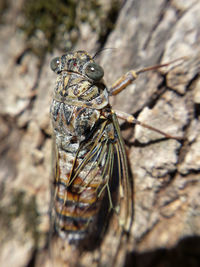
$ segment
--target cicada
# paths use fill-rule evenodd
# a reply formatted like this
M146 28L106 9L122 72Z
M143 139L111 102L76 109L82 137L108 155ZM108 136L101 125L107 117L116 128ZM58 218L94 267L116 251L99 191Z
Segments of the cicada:
M94 58L84 51L78 51L76 52L69 52L60 57L54 58L51 62L51 69L58 75L57 79L50 111L52 120L54 145L53 149L54 159L53 167L54 177L54 197L55 227L57 232L62 238L67 239L70 244L79 244L86 241L93 236L94 232L97 232L99 227L99 215L102 210L105 212L105 216L101 222L105 223L108 211L113 211L118 215L119 223L123 230L128 232L131 226L133 214L132 180L129 177L125 147L117 116L132 123L140 123L131 115L114 111L109 102L109 96L115 95L122 91L125 87L134 81L141 72L167 65L167 64L144 69L137 71L131 71L123 76L109 88L105 84L103 79L104 73L102 67L95 62ZM150 128L146 125L142 124L144 126ZM107 207L107 211L103 210ZM170 136L162 133L168 137Z

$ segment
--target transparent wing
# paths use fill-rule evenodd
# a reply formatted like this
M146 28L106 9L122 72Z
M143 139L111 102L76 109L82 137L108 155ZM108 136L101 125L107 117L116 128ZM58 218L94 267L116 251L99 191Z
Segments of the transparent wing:
M99 217L101 202L105 197L107 200L108 210L113 210L119 213L119 221L125 231L129 231L131 225L133 208L132 207L132 197L131 184L129 179L126 155L123 139L122 139L118 122L115 113L112 116L112 121L108 120L105 120L98 124L94 131L89 136L87 140L81 144L74 158L70 172L68 182L65 186L64 190L65 192L61 197L57 191L58 186L55 187L55 199L61 203L61 207L59 210L58 224L62 225L63 218L69 216L65 215L70 213L76 218L81 218L79 219L74 219L74 227L71 229L82 229L81 226L85 225L89 226L94 217ZM59 158L57 149L54 149L54 153L56 161L54 168L55 185L63 183L60 178L59 162ZM70 200L73 200L74 207L70 206ZM92 227L88 227L90 232L93 232ZM75 192L73 197L71 197L73 191ZM118 190L118 197L115 197ZM84 204L88 204L84 208ZM77 225L80 223L80 227Z
M129 175L127 158L125 149L125 145L120 131L120 127L115 113L112 113L113 124L117 135L116 142L114 146L115 147L116 159L118 168L119 182L119 212L120 218L119 216L120 223L124 230L128 232L129 232L132 224L133 218L133 185L132 180L131 180Z
M104 132L108 121L106 121L102 124L97 136L95 137L95 141L92 148L88 152L84 159L81 163L76 169L72 180L79 175L79 174L84 167L89 161L93 161L88 170L87 176L94 169L96 168L96 174L100 171L102 178L102 183L99 184L98 190L98 198L102 195L106 189L108 197L109 203L109 210L114 209L119 215L119 221L121 225L125 231L129 232L130 228L132 224L133 216L133 185L129 176L127 159L124 142L122 138L118 121L115 113L112 113L112 120L114 131L114 140L106 139L104 136ZM113 196L113 190L114 192L118 191L118 197L116 200ZM86 147L90 145L88 141L88 143L86 143ZM95 178L92 176L90 182ZM118 190L116 188L118 185Z

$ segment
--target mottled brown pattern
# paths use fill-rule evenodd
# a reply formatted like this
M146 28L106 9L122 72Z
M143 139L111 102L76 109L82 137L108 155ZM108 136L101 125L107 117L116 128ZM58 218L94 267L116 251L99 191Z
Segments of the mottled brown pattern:
M123 141L120 142L120 135L118 127L118 123L114 116L109 104L107 89L103 82L103 71L86 52L78 51L64 55L60 58L53 59L51 65L52 70L59 74L54 92L54 98L52 102L51 109L52 124L54 129L55 151L54 160L56 161L55 165L57 170L54 178L55 190L55 197L54 204L56 228L59 235L68 239L69 243L77 243L91 236L96 223L101 204L106 192L109 194L110 208L113 204L111 193L111 183L113 178L115 185L122 184L122 178L127 179L127 172L126 159L123 146ZM113 177L114 156L117 160L118 164L118 170Z

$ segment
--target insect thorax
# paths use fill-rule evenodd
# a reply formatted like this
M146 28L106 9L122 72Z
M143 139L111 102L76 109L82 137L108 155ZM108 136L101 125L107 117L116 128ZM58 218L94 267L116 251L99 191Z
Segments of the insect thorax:
M54 99L55 99L68 105L72 105L82 107L86 107L94 109L101 109L107 106L109 101L108 98L108 93L107 89L103 83L99 82L94 84L91 80L79 74L75 73L70 73L63 71L58 77L56 82L56 86L54 92Z

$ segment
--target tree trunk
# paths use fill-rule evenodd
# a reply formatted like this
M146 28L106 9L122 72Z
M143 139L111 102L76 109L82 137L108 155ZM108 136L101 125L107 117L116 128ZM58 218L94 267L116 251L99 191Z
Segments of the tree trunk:
M0 28L0 45L1 49L0 64L0 211L0 266L134 266L138 267L163 266L198 266L200 251L200 182L199 178L200 168L200 82L199 78L200 62L200 6L198 0L186 1L175 0L123 1L114 20L113 28L109 28L102 41L97 30L91 27L98 23L102 33L102 17L111 16L111 5L114 1L101 1L99 9L104 12L100 20L94 18L94 25L78 20L79 36L72 50L85 50L91 53L100 48L112 48L101 52L97 60L104 69L107 88L122 75L130 70L168 62L181 57L181 59L166 67L140 74L137 80L125 90L111 100L113 109L133 114L139 120L172 135L184 137L184 140L167 139L158 133L139 126L130 125L120 120L122 133L125 141L130 170L130 177L133 181L134 220L129 236L114 234L116 215L112 217L102 242L94 249L83 251L75 250L64 241L56 239L49 240L50 225L49 220L51 169L51 128L49 114L49 109L56 77L49 67L50 58L62 55L62 51L54 47L53 54L46 51L41 58L34 54L26 34L18 28L19 21L25 21L22 13L23 1L8 1L3 13ZM76 12L82 12L80 5L77 3ZM92 9L88 12L88 17L94 13ZM46 247L50 241L50 251Z

